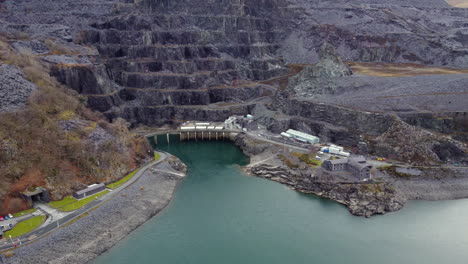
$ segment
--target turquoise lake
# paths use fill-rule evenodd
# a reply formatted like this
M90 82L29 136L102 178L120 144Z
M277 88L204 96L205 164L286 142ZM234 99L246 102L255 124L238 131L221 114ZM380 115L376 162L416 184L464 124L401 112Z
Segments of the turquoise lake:
M136 230L110 250L95 260L95 264L148 264L153 263L172 264L291 263L315 263L322 264L357 263L361 264L374 263L386 264L405 263L411 264L426 263L468 263L468 200L442 201L435 202L413 201L400 211L367 219L351 215L346 208L334 202L295 192L278 183L244 175L239 167L248 163L249 159L231 142L182 142L173 139L171 144L158 147L179 157L189 168L189 175L179 186L170 205L161 213Z

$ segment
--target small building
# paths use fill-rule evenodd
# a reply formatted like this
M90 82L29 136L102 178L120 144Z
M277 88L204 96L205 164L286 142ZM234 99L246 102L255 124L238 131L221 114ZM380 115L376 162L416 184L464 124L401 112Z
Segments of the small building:
M81 199L89 196L102 191L106 189L105 185L102 183L98 183L100 184L94 184L89 186L85 189L78 191L73 194L73 197L77 199Z
M351 173L355 176L361 179L366 179L370 178L370 175L372 167L366 160L364 156L354 156L352 157L334 160L327 160L323 162L322 167L329 171L335 172L338 171L347 171Z
M342 171L346 170L348 160L346 157L345 159L327 160L322 163L322 167L323 167L329 171Z
M290 137L288 138L293 138L300 141L313 144L318 144L320 141L321 140L317 137L303 132L291 129L290 129L285 132L282 133L283 136L287 137L286 135L287 133Z

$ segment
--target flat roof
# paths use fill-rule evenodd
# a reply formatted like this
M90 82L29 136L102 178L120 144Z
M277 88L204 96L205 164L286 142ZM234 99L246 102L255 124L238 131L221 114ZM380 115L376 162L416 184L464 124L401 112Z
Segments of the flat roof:
M101 187L105 187L106 186L102 183L98 183L100 184L91 185L93 186L88 187L85 189L75 192L78 195L84 194L90 191L101 188Z
M292 130L294 129L290 129L285 132L287 133L294 136L301 137L306 139L315 140L320 139L317 137L300 131Z

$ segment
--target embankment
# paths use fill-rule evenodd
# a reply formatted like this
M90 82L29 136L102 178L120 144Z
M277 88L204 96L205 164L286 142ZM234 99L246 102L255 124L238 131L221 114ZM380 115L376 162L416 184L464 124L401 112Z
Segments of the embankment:
M131 232L161 211L168 205L179 182L183 179L186 172L186 166L176 158L172 156L165 161L156 165L145 171L138 180L113 198L99 207L85 214L82 218L35 242L17 249L14 257L7 259L8 264L27 264L31 263L38 264L46 263L53 264L66 263L70 264L87 263L109 249ZM157 168L159 172L153 172L152 168Z

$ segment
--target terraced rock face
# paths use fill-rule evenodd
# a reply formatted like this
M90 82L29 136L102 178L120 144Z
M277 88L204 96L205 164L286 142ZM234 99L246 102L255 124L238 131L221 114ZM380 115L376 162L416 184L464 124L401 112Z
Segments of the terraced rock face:
M122 116L136 123L159 124L175 119L223 119L233 112L233 105L228 107L216 105L207 110L206 105L230 102L242 113L248 113L244 103L263 96L272 95L271 88L255 83L286 73L286 68L276 54L283 31L281 16L285 5L283 1L222 1L210 2L188 1L140 1L133 6L134 14L112 16L100 22L91 24L91 28L81 33L81 44L95 46L100 53L94 65L56 65L53 72L62 81L79 92L88 96L90 105L94 108L107 113L110 118Z
M66 58L54 59L52 72L59 80L88 98L88 105L104 113L110 118L123 117L134 123L156 125L194 118L216 120L235 113L245 113L264 98L274 93L274 88L259 84L263 81L286 74L285 63L312 63L318 60L318 48L325 42L330 43L345 61L406 62L463 67L468 66L467 32L468 10L452 8L443 0L393 0L384 2L373 0L232 0L205 1L191 0L78 0L43 0L6 0L0 13L0 32L25 32L33 38L50 37L81 44L81 51L74 52Z

